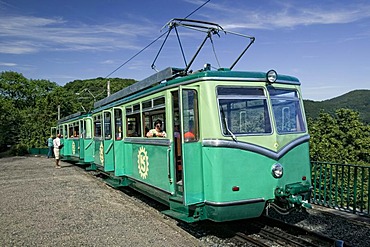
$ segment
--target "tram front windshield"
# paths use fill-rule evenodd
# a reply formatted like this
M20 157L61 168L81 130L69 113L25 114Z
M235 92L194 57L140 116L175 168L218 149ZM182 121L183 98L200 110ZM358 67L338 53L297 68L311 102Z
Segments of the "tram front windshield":
M272 126L269 112L268 99L263 88L237 87L218 87L217 90L222 131L223 135L228 136L239 135L267 135L272 133ZM271 88L267 89L270 95L273 114L275 122L275 126L279 134L305 132L305 127L303 119L299 100L296 91L292 90L285 90Z
M279 134L288 133L304 132L306 129L305 124L303 120L302 113L301 109L297 91L294 90L278 89L272 87L267 89L270 95L274 116L276 128Z

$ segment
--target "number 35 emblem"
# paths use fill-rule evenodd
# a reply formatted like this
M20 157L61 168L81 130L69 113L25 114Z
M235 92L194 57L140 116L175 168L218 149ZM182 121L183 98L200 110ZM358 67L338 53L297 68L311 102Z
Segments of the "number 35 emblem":
M138 165L138 170L141 177L141 178L146 179L148 175L149 169L149 159L147 153L147 152L143 146L141 146L138 151L137 161Z

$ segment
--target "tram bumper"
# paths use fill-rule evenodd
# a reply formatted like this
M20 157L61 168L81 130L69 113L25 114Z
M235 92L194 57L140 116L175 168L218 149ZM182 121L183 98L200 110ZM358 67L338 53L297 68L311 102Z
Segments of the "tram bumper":
M303 207L306 208L312 208L311 204L308 202L310 198L312 187L309 183L303 183L299 182L297 183L289 184L284 187L277 187L275 190L275 200L269 204L274 208L280 213L284 214L289 212L295 209L299 209Z

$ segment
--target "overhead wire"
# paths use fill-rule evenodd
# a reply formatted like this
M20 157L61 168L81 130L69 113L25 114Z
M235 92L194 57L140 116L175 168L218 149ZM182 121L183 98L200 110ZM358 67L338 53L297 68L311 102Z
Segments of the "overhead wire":
M113 74L129 62L144 51L145 50L157 41L169 32L170 32L170 29L169 29L154 40L131 57L118 67L105 77L103 78L105 79L112 75ZM209 2L211 1L209 0L208 0L205 2L196 9L186 16L184 19L186 19L192 15L204 6Z

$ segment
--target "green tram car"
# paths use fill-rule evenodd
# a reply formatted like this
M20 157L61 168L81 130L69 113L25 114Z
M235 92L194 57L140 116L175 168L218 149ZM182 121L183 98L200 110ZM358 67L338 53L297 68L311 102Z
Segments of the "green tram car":
M295 77L277 74L274 70L263 72L231 71L234 66L254 41L255 38L227 31L217 24L208 22L184 19L173 19L168 24L170 31L181 26L206 33L205 39L185 69L167 68L143 80L121 90L95 103L92 112L85 114L74 114L58 121L57 129L63 136L64 147L61 152L63 159L89 165L87 170L96 170L107 175L106 182L114 187L129 186L165 204L170 208L163 213L187 222L210 220L219 222L258 217L271 207L282 213L310 206L308 202L311 191L311 170L309 156L309 137L304 112L299 79ZM209 63L203 69L193 72L188 71L193 61L207 40L221 33L235 35L250 39L250 42L231 67L212 70ZM153 128L158 119L162 122L162 129L166 132L166 137L147 137L147 133Z
M94 160L94 152L92 134L92 121L91 114L82 114L79 112L58 120L58 125L56 129L57 133L60 133L62 137L61 142L65 146L60 150L60 154L64 161L70 161L77 162L77 164L91 164Z
M209 70L208 66L203 70L181 77L181 69L167 68L102 100L95 103L93 112L87 115L76 114L59 121L57 129L63 134L64 147L61 155L66 159L77 161L81 164L90 164L89 168L105 173L110 178L106 180L114 187L129 186L169 206L164 213L187 222L191 222L208 219L217 222L259 217L266 208L273 207L279 211L284 212L309 206L308 201L311 189L311 177L309 155L309 138L304 112L299 79L284 75L278 75L272 70L267 73L257 72L232 71L228 69ZM145 137L148 130L154 128L154 122L158 119L162 121L166 137Z

